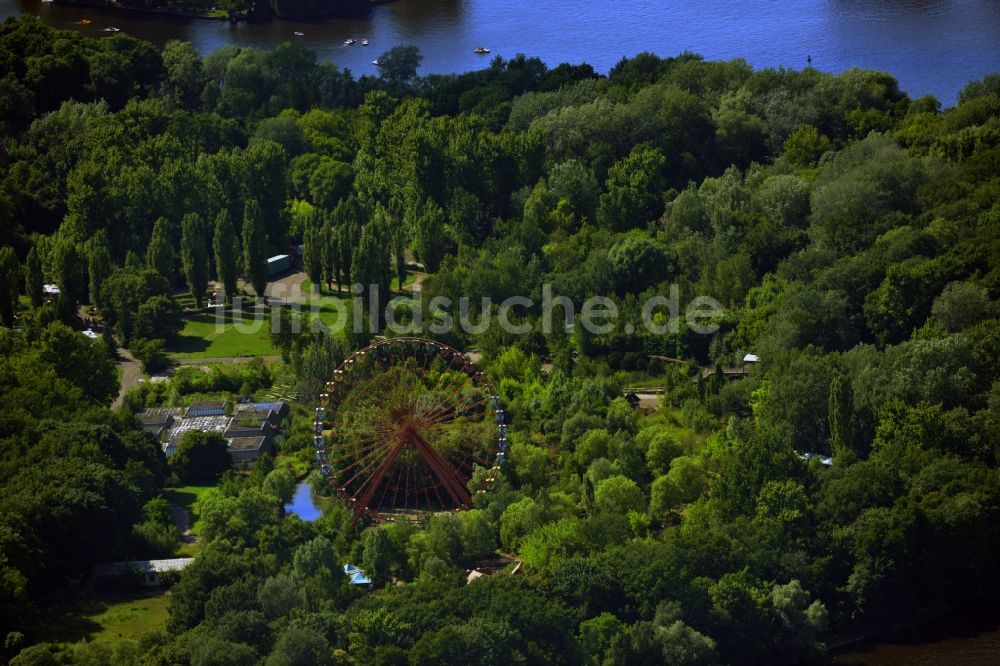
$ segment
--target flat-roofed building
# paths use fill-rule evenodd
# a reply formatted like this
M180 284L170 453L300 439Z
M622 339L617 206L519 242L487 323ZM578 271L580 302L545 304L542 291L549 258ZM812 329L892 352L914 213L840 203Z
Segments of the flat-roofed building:
M162 575L168 572L180 572L194 561L194 558L173 558L175 559L126 561L106 564L95 565L91 571L96 583L118 580L126 580L130 577L136 577L136 582L143 586L160 586Z
M224 436L230 425L232 418L227 416L200 416L198 417L187 417L177 420L169 432L168 440L164 445L164 453L168 458L176 452L176 448L185 433L191 431L216 432Z
M262 456L273 452L273 446L268 438L261 436L253 436L249 437L235 437L228 439L228 452L233 462L234 467L239 468L249 467L254 463Z
M247 412L255 414L259 418L265 418L276 428L280 428L285 419L287 419L290 412L288 404L282 401L275 402L241 403L234 408L237 416Z
M209 416L222 416L226 414L227 401L221 400L194 401L187 409L184 414L185 418Z

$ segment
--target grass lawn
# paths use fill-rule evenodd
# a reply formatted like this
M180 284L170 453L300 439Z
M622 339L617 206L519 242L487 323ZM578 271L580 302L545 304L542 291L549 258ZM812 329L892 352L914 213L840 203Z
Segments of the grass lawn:
M164 496L171 503L186 509L190 515L191 520L190 531L197 536L200 527L199 522L199 503L206 493L215 489L215 485L211 486L183 486L164 489Z
M279 353L270 342L270 311L255 312L249 309L235 322L230 313L223 316L208 313L194 315L186 319L185 325L180 334L168 347L167 351L178 358L214 358L273 355Z
M307 277L300 284L301 293L312 293L313 289L313 285ZM400 291L398 279L392 276L390 286L391 291L395 294ZM415 280L415 275L408 272L404 281L404 285L411 285ZM349 293L344 288L341 294L345 295ZM337 294L335 290L333 294Z
M85 640L108 644L123 639L138 639L147 634L163 629L168 619L169 592L159 588L122 593L97 593L89 595L75 603L72 608L64 608L47 614L39 620L37 627L38 635L46 642L62 642L71 643Z
M157 588L155 594L144 596L139 595L99 597L95 599L94 608L88 608L83 614L83 619L98 625L99 629L89 635L94 643L112 643L123 638L136 639L164 628L168 619L169 594Z

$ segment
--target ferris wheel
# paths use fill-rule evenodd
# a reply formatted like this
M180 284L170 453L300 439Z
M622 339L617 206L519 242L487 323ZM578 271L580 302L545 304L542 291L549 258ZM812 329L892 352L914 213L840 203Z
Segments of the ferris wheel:
M473 502L468 485L476 466L487 468L486 489L495 481L508 452L506 417L497 393L478 366L465 355L447 345L427 339L407 337L382 340L351 354L334 372L321 395L315 418L315 449L320 469L339 497L348 502L356 521L366 514L374 520L394 520L403 515L470 509Z

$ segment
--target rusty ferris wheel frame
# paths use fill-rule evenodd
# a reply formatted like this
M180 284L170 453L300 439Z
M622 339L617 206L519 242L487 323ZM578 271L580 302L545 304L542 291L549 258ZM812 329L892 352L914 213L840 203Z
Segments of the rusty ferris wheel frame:
M508 453L506 417L497 393L478 365L462 353L445 344L424 338L403 337L380 340L353 353L334 371L319 399L314 426L316 456L320 469L336 493L350 505L356 523L363 515L377 521L434 511L459 511L473 506L469 485L475 466L487 468L486 488L495 481Z

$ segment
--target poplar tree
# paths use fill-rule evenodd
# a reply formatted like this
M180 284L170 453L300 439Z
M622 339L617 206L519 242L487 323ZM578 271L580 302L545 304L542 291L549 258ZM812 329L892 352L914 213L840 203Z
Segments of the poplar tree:
M409 236L405 225L401 223L397 223L394 228L392 234L392 246L393 260L398 286L398 291L402 292L405 283L406 275L406 270L405 249L407 245Z
M443 210L432 199L428 199L415 218L414 240L413 246L416 253L422 263L426 272L433 273L438 271L447 241L447 237L444 229L445 217Z
M126 254L125 263L125 267L134 271L140 271L145 267L143 262L137 253L133 250L129 249Z
M60 237L53 247L54 259L54 267L56 271L56 279L62 299L70 303L72 307L86 299L86 294L88 286L88 257L82 254L75 241L67 237Z
M169 219L161 217L155 222L146 255L147 265L158 272L173 286L176 281L175 269L177 261L173 236Z
M89 243L88 264L87 262L89 280L88 284L91 302L98 307L102 307L101 296L101 288L105 279L109 276L113 268L107 235L102 229L93 237Z
M6 326L13 326L18 300L21 268L14 250L9 245L0 249L0 286L3 290L0 294L0 323Z
M303 260L304 268L312 284L317 285L322 283L324 272L324 257L326 253L326 244L324 240L323 214L321 210L314 208L310 213L305 222L305 228L303 236Z
M182 218L181 231L181 254L182 266L187 285L195 301L196 307L200 308L208 285L209 271L208 256L205 241L205 230L201 217L196 213L188 213Z
M383 231L375 223L369 223L362 229L359 243L352 260L352 271L353 279L364 287L364 303L368 305L371 297L370 286L375 285L379 287L379 299L387 299L389 294L391 271L389 257L388 244L385 240Z
M38 307L42 305L44 297L44 279L40 259L36 248L32 247L27 256L25 267L25 278L26 292L33 307Z
M851 427L853 412L853 392L847 377L841 374L832 379L829 391L828 413L831 451L836 456L848 451L854 451Z
M341 286L341 258L340 235L329 219L324 226L321 233L321 239L323 243L323 273L328 286L332 289L335 283L338 293Z
M263 298L267 283L267 259L261 209L256 200L251 199L246 202L244 213L244 221L242 234L244 267L246 275L259 299Z
M213 243L218 281L222 286L225 302L230 303L237 290L237 261L238 249L236 236L228 210L223 208L216 217L214 228Z

